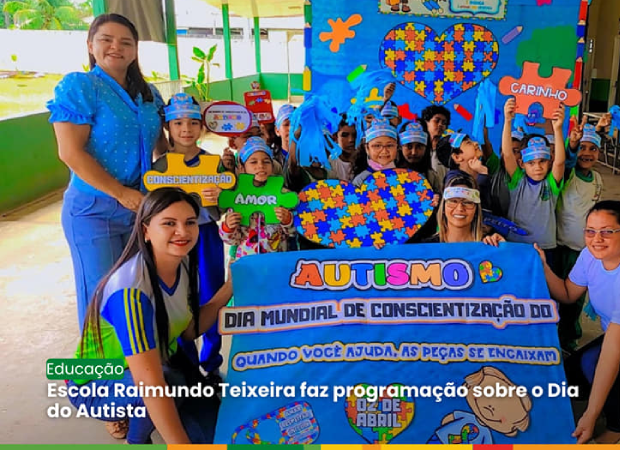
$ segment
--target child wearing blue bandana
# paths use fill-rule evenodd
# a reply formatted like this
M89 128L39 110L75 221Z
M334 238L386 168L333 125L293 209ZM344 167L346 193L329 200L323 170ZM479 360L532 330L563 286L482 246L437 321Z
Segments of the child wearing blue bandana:
M396 167L396 159L398 155L398 135L396 130L386 119L379 119L373 121L371 125L365 133L365 151L360 151L356 160L355 171L356 175L352 182L357 187L361 186L366 178L374 172L388 169L392 169Z
M551 163L551 152L546 138L539 136L531 136L522 151L522 163L520 167L512 151L504 151L503 156L506 170L509 177L510 203L508 218L519 227L524 229L530 234L522 236L512 232L508 234L507 239L514 242L537 243L547 254L549 263L551 261L552 251L556 246L556 219L555 210L563 183L565 163L565 150L562 144L564 141L562 129L564 120L564 106L561 105L554 113L552 123L555 135L556 147L555 160ZM511 97L504 106L505 119L502 138L502 149L510 149L512 145L512 123L515 117L516 101Z
M591 208L600 200L603 187L602 176L592 168L598 159L601 143L601 137L596 131L593 125L588 124L584 121L580 124L575 123L569 138L569 147L567 151L567 165L565 175L565 184L560 196L556 213L558 227L557 232L558 245L555 256L555 272L562 278L566 278L574 266L581 251L585 247L585 243L583 230L586 225L586 217ZM559 304L560 320L558 329L562 348L571 351L577 349L577 342L582 336L580 317L585 299L585 295L572 304Z
M185 163L190 167L194 167L200 163L199 156L209 154L197 145L197 141L201 135L203 130L201 111L198 102L190 96L184 93L174 94L164 109L165 115L165 126L169 134L170 152L183 154ZM201 207L198 221L199 225L199 236L197 244L199 264L200 304L206 303L223 284L225 280L224 251L223 243L219 236L217 224L220 214L217 207ZM209 373L209 380L215 383L220 381L218 370L224 359L220 356L221 345L221 337L216 323L209 331L201 336L202 346L199 361L204 370ZM167 169L167 159L164 155L153 164L154 169L164 173ZM182 346L191 357L198 358L196 347L193 343L182 343ZM207 195L209 190L205 190L203 195Z

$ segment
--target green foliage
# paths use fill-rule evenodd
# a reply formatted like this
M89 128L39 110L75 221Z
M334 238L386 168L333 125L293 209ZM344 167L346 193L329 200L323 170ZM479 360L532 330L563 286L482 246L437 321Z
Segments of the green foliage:
M198 62L200 65L195 77L183 77L184 81L191 85L197 93L199 101L210 101L210 77L211 67L214 66L219 67L219 64L213 62L214 55L217 48L217 44L215 44L206 52L197 47L193 47L193 53L192 60Z
M90 14L92 10L89 9L88 5L81 4L77 7L72 4L69 0L13 0L4 2L3 12L8 13L12 18L15 28L35 30L75 30L86 29L89 27L82 19Z

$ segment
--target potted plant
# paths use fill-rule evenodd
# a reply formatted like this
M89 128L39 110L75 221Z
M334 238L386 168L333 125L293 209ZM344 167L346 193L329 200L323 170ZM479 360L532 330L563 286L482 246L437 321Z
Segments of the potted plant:
M200 65L195 77L184 77L184 79L190 86L193 94L200 103L202 112L212 101L210 94L210 83L211 67L214 66L219 67L219 64L213 62L214 54L217 48L217 44L215 44L206 52L198 47L193 47L193 53L192 60L198 62Z

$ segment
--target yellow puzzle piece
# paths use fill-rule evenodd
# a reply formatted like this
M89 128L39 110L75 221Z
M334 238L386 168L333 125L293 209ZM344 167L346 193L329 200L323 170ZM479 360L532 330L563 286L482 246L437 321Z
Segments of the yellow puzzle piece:
M200 162L197 166L190 167L185 164L184 155L175 153L166 153L167 165L167 169L163 172L152 170L146 172L143 178L146 189L151 191L161 187L178 187L189 193L196 193L201 199L203 206L214 206L218 203L207 202L201 194L202 190L209 187L218 187L222 189L228 189L233 188L236 182L236 178L234 174L230 172L217 173L220 157L215 155L199 155Z

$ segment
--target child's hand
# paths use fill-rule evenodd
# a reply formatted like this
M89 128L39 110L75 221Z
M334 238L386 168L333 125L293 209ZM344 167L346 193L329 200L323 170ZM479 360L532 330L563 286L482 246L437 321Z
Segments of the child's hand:
M290 224L292 220L292 216L291 212L287 209L282 207L275 207L274 210L276 217L281 223L285 225L289 225Z
M546 259L546 257L544 251L539 247L537 243L535 243L533 244L536 251L538 252L541 259L543 263L543 266L547 264Z
M228 147L226 147L223 152L222 157L221 156L223 166L228 170L233 171L235 167L235 156L231 149Z
M373 245L375 249L380 250L386 246L385 242L378 241L373 244Z
M468 164L471 170L472 170L478 174L488 174L488 168L484 165L480 159L470 159L469 161L468 159Z
M562 129L565 117L565 108L563 104L561 103L559 107L554 111L552 119L552 124L554 132L562 131Z
M585 444L589 441L593 434L594 429L597 418L595 415L591 414L586 410L579 420L575 430L572 435L574 437L578 439L577 444Z
M431 203L431 207L436 208L439 204L441 197L439 194L433 194L432 202Z
M499 243L501 242L505 242L505 238L500 235L501 234L495 233L494 234L487 236L483 238L483 243L487 245L491 245L497 247L498 247Z
M217 187L211 187L203 189L201 193L204 200L209 203L215 204L217 205L220 193L222 192L222 189Z
M610 113L605 113L599 120L597 123L596 128L596 132L600 132L605 130L611 125L612 117Z
M570 148L577 148L583 136L583 129L586 122L586 116L584 115L582 119L581 123L578 123L576 117L571 117L572 129L570 134L569 139Z
M510 121L514 120L516 113L516 100L513 96L506 101L506 102L504 106L504 110L505 120Z
M393 82L385 86L383 93L383 97L384 103L386 103L390 100L394 93L396 86L397 85Z
M241 220L241 214L237 212L228 212L230 213L226 214L225 221L226 226L231 230L235 230L240 224Z

